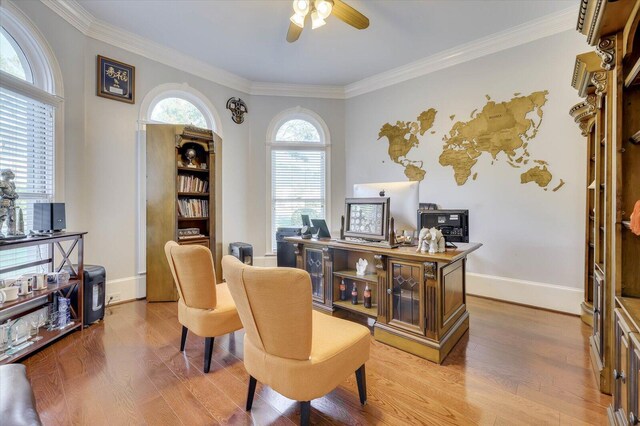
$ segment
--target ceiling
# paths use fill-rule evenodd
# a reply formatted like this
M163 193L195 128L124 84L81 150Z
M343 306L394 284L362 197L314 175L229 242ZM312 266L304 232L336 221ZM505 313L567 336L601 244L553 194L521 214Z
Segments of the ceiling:
M579 0L486 0L344 0L368 17L371 23L368 29L359 31L331 16L324 27L314 30L306 28L297 42L290 44L285 39L292 8L291 0L143 0L110 0L78 0L79 4L98 19L174 49L252 81L298 84L333 85L343 86L457 46L569 8L577 8Z

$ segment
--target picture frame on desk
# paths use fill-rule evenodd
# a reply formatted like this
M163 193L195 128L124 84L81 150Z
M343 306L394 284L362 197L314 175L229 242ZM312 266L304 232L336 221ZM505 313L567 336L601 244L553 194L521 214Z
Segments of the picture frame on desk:
M349 198L345 199L345 217L344 230L343 234L345 238L355 238L379 242L390 241L389 223L390 221L390 197L381 197L379 198Z
M99 55L97 55L97 96L132 104L135 104L135 67L131 65Z

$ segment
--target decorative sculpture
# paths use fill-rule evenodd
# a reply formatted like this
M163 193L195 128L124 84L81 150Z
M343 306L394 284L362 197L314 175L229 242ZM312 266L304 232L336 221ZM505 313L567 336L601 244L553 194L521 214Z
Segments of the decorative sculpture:
M188 161L187 167L191 168L195 168L197 167L195 163L194 162L195 157L196 159L197 154L195 150L196 149L190 148L186 150L184 155L185 157Z
M0 238L5 238L1 231L6 220L7 224L7 237L11 237L22 236L24 224L21 211L19 216L21 219L20 229L17 230L16 201L19 197L16 191L16 187L13 181L15 178L15 174L9 169L5 169L0 172Z
M640 200L638 200L635 204L633 212L631 215L630 224L630 228L632 232L636 235L640 236Z
M419 237L418 246L416 252L420 251L421 253L425 253L434 254L438 252L445 252L445 239L442 234L442 232L434 227L435 228L424 228L420 230Z
M356 275L360 276L364 276L365 274L366 269L368 265L368 261L364 259L360 258L356 264Z
M244 114L249 112L248 111L246 104L239 98L232 97L227 101L226 108L232 112L232 120L237 124L243 123L244 119Z

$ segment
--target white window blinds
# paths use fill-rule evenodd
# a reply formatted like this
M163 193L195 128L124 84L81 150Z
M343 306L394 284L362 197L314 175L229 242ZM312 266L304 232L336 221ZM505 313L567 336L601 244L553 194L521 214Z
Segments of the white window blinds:
M312 218L324 218L326 207L326 191L325 150L307 150L281 149L273 148L271 152L272 218L272 229L274 234L278 227L301 226L301 214L307 214ZM275 235L272 235L272 250L276 250Z
M33 203L52 201L54 189L54 107L9 90L0 86L0 169L11 169L15 175L16 190L20 197L17 201L17 206L23 210L25 233L33 227ZM39 252L37 247L0 252L0 268L10 267L17 264L36 260L45 255ZM2 232L6 234L6 226Z

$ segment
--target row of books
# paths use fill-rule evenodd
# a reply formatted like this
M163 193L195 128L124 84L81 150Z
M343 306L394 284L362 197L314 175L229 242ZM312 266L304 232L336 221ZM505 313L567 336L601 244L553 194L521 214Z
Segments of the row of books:
M208 189L208 182L191 175L178 175L178 192L189 192L206 193Z
M207 200L197 199L179 199L178 202L178 209L180 217L208 217L209 206Z

